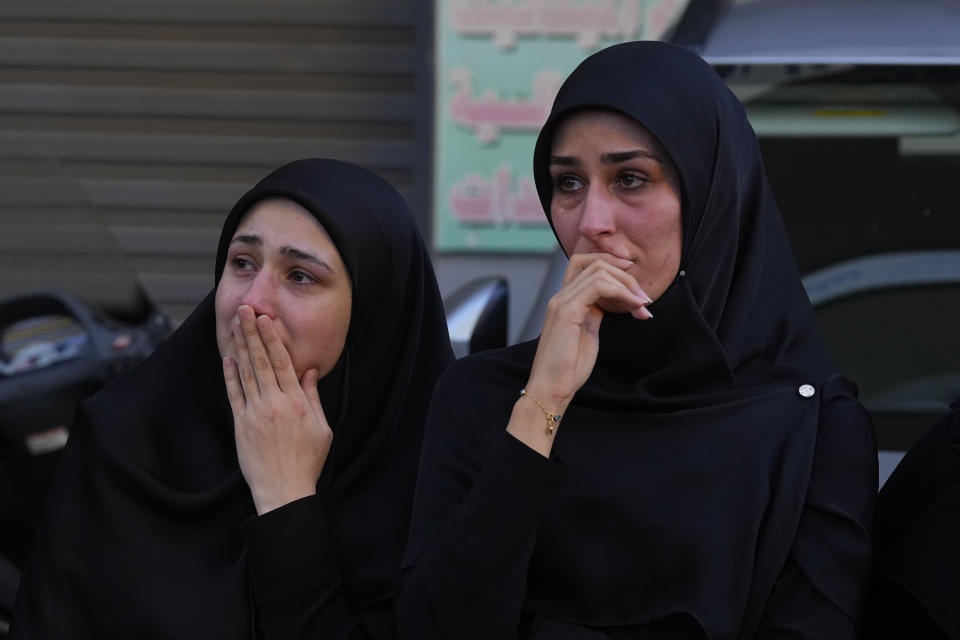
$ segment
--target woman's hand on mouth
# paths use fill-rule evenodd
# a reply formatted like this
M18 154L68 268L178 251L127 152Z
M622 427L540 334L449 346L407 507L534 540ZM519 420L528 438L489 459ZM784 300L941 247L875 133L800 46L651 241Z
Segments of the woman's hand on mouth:
M632 275L626 271L634 262L606 253L572 254L560 291L549 300L543 328L529 378L525 388L528 395L542 405L542 409L562 416L576 392L584 383L593 369L599 349L599 329L604 309L613 310L622 309L639 319L650 319L652 315L646 308L652 301ZM549 444L538 421L512 420L507 429L514 436L545 455L549 455Z
M236 445L240 468L250 490L259 515L300 498L313 494L332 442L333 434L326 420L317 392L318 370L310 368L298 379L289 354L268 316L256 317L250 306L241 306L236 313L240 323L233 328L236 358L226 357L223 361L225 383L234 419Z

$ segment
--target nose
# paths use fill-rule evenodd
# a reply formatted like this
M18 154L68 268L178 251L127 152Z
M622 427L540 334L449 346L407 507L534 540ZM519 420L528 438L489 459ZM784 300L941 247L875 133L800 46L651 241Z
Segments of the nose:
M266 269L262 269L250 282L249 286L240 300L240 305L249 305L253 310L256 316L266 315L274 319L276 286L272 276Z
M612 196L602 187L591 187L587 193L583 205L583 211L579 223L579 233L589 239L611 234L616 230L614 205Z

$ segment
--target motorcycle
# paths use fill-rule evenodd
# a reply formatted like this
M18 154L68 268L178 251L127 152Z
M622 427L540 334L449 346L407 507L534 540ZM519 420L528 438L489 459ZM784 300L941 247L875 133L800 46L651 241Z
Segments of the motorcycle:
M150 301L104 220L69 173L58 163L38 158L1 158L0 163L0 213L5 223L8 263L0 283L0 638L6 637L21 572L57 460L66 443L75 407L85 398L118 375L145 359L172 330L170 319ZM40 198L67 226L59 228L29 215ZM95 252L100 271L91 273L89 256ZM21 247L28 247L30 254L25 257Z

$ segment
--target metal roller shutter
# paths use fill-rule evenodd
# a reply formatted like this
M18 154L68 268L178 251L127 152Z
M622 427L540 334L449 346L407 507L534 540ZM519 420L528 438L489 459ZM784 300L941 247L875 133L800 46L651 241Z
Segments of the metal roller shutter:
M221 221L235 198L271 169L287 161L306 156L332 156L365 165L397 185L426 225L429 111L428 4L410 0L319 0L303 1L203 0L167 2L119 0L6 0L0 4L0 152L3 158L38 158L63 172L64 180L24 182L19 161L0 164L0 186L17 197L0 199L0 294L44 281L51 264L69 262L68 276L94 301L112 295L104 278L117 266L98 249L107 239L92 229L91 213L76 205L77 191L99 212L135 269L149 296L178 323L211 287L213 255Z

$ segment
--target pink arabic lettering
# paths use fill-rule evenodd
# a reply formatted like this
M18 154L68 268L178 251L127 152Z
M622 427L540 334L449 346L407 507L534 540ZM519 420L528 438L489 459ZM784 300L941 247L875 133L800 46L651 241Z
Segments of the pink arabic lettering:
M460 68L452 72L453 83L458 87L449 104L449 115L451 120L457 124L474 131L477 139L484 144L489 145L498 141L501 131L538 131L549 114L551 105L562 81L562 76L559 72L543 71L536 75L533 82L533 92L531 98L525 101L514 98L501 98L492 90L487 90L478 98L474 98L469 70Z
M513 178L509 165L503 164L498 167L489 179L477 173L469 173L451 187L449 201L450 208L455 218L463 224L495 226L504 226L509 224L541 226L547 224L533 181L530 177L521 177L516 182L516 188L512 190Z
M596 48L602 38L630 39L636 35L639 27L636 0L584 0L580 2L569 0L455 0L450 9L450 22L455 30L465 36L492 36L497 47L503 50L515 47L519 35L550 37L573 36L583 50Z

